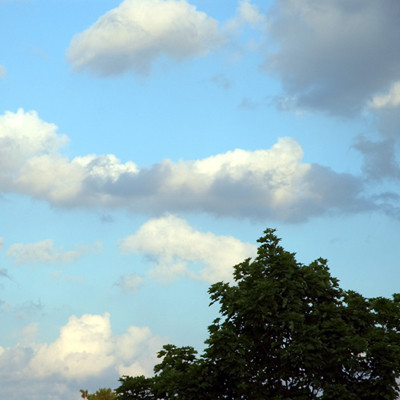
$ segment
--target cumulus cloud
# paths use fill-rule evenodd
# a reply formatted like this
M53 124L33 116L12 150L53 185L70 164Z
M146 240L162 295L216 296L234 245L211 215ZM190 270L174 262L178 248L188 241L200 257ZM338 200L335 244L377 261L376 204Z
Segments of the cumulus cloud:
M161 339L153 335L147 327L139 327L131 326L123 335L113 335L110 322L110 314L100 315L86 314L80 317L71 316L66 325L61 328L59 337L51 343L47 344L36 343L35 335L38 325L28 326L24 331L22 340L15 347L0 348L0 375L2 379L2 393L9 393L6 399L15 400L33 384L37 387L49 385L54 393L54 398L67 399L78 397L79 386L91 380L102 382L112 379L114 384L118 377L124 374L138 375L151 375L153 366L156 362L156 354L160 349L163 343ZM19 389L16 393L11 393L17 383ZM46 398L51 398L48 390L45 390ZM43 398L43 392L38 390L36 393ZM26 399L36 398L27 393ZM74 387L75 393L70 389Z
M38 345L29 363L30 368L36 376L41 377L58 374L68 379L76 379L80 380L90 377L99 375L103 372L112 369L116 370L120 375L129 370L133 375L141 374L150 375L156 358L156 352L160 349L161 339L154 337L148 327L130 327L127 332L119 336L112 335L110 320L110 315L107 313L103 315L96 315L86 314L81 317L71 316L67 324L61 328L59 337L52 343Z
M98 75L104 76L115 75L129 71L138 74L145 75L149 73L154 62L162 56L166 56L174 61L181 61L194 57L203 56L222 42L217 22L204 13L199 11L185 0L124 0L119 6L100 17L96 23L72 39L67 55L75 70L87 69Z
M131 252L143 254L155 261L156 267L151 273L152 277L170 280L182 275L211 282L231 279L232 267L245 259L256 255L256 246L252 244L243 242L231 236L219 236L209 232L204 233L196 230L184 220L173 215L168 215L163 217L150 220L140 227L136 233L121 240L120 249L125 252ZM197 266L199 271L194 270Z
M346 174L339 174L327 168L302 162L303 150L296 140L288 137L279 139L270 149L251 151L238 149L199 160L173 162L167 159L146 168L140 168L133 162L122 163L113 155L89 155L68 159L61 154L60 149L67 141L67 136L58 134L56 126L42 121L35 112L19 111L15 113L8 112L0 118L0 192L16 192L47 201L53 205L65 207L96 207L109 208L124 207L132 212L149 213L207 212L215 215L262 220L269 219L295 222L328 212L346 212L350 209L364 210L375 206L362 198L363 190L361 181L356 177Z
M361 111L370 102L371 98L390 88L394 83L400 80L400 54L397 50L400 33L398 18L400 3L394 0L379 2L372 0L360 0L349 2L338 0L319 2L311 0L298 1L294 0L279 0L268 15L268 28L270 36L276 40L278 49L275 53L269 53L264 67L267 71L275 73L281 78L287 95L294 105L301 108L322 110L335 115L353 115ZM375 104L383 101L376 97Z
M82 257L86 254L92 252L98 252L101 248L102 244L98 242L91 246L81 246L74 250L65 251L55 248L53 241L54 240L48 239L34 243L26 244L18 243L11 245L7 252L7 256L13 258L16 265L43 263L71 263Z
M21 109L15 113L6 111L4 115L0 115L0 185L1 189L6 190L10 184L13 174L23 167L30 157L39 157L45 154L50 155L54 154L67 143L68 139L65 135L57 133L57 127L53 124L42 121L34 111L25 112Z

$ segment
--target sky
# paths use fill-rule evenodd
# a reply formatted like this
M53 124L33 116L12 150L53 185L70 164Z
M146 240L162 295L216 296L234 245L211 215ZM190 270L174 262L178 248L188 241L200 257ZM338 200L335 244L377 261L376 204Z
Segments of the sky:
M283 246L305 265L322 256L343 288L355 290L368 297L389 296L400 291L400 189L399 138L400 128L400 5L399 1L343 0L237 0L0 0L0 377L2 397L8 400L79 400L79 389L116 388L120 375L151 375L158 351L167 343L193 346L201 352L210 322L218 315L218 306L209 307L208 287L217 281L231 281L233 266L256 254L257 240L266 228L275 228Z

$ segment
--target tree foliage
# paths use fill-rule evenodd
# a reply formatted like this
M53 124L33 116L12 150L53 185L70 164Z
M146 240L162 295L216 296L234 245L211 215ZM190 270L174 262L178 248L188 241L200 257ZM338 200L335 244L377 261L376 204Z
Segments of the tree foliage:
M96 393L90 394L89 395L88 390L80 390L82 399L95 400L115 400L116 398L116 393L109 388L100 388L100 389L95 392Z
M249 259L234 267L233 283L218 282L210 287L211 302L220 304L220 316L209 327L209 336L204 353L199 357L192 347L165 346L158 356L163 360L155 368L153 377L121 377L121 387L116 389L118 399L124 400L145 399L190 399L299 400L372 400L381 399L394 400L400 392L396 380L400 373L400 294L396 294L390 299L380 297L368 299L353 291L345 291L339 287L338 280L330 275L326 260L320 258L309 265L302 265L296 261L295 254L284 250L273 230L266 230L264 236L260 238L257 258Z

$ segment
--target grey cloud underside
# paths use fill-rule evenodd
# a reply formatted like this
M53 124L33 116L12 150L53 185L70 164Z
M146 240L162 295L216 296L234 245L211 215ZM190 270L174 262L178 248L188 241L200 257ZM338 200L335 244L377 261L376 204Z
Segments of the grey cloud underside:
M366 177L375 181L390 179L396 181L400 180L400 107L384 107L374 111L376 117L376 129L379 134L375 137L371 137L367 135L360 135L354 142L354 148L362 154L363 158L363 171Z
M375 208L374 203L362 198L363 186L361 181L355 177L347 174L338 174L328 168L313 164L297 188L288 190L298 190L298 193L292 193L293 198L289 201L276 202L275 195L280 186L272 183L273 177L267 174L261 178L251 173L247 173L240 180L224 175L216 177L206 190L197 190L185 183L174 188L168 185L172 172L160 163L152 168L143 170L136 174L124 173L116 180L101 181L91 178L85 180L82 192L76 197L71 199L63 206L92 206L125 207L134 212L156 213L171 212L205 212L219 216L256 219L270 219L297 222L304 221L311 217L331 212L341 213L356 212Z
M400 54L398 45L400 34L400 3L395 0L382 1L368 0L357 0L349 2L341 0L321 1L304 0L300 2L293 0L279 0L269 15L269 33L277 42L280 48L273 54L269 54L263 68L274 73L281 78L286 93L299 108L320 110L336 115L350 116L359 113L374 94L387 90L393 82L400 79Z
M363 171L367 177L374 180L391 179L400 180L400 166L397 157L398 152L397 151L399 147L395 140L390 138L376 141L371 140L365 137L359 137L355 142L354 147L361 152L364 158L363 163Z
M10 157L0 158L0 193L19 193L43 200L60 207L81 207L101 209L125 208L135 213L160 214L167 212L204 212L219 216L260 220L266 219L293 222L300 222L316 216L332 213L354 213L366 210L389 210L390 202L385 201L385 208L381 207L382 203L371 197L371 193L377 196L370 183L357 176L336 172L324 166L302 162L303 150L296 140L290 137L280 138L270 149L251 151L238 149L199 160L174 162L167 159L146 168L139 168L132 160L122 164L115 155L86 155L69 160L58 151L68 139L57 133L57 127L40 120L37 113L20 110L16 113L8 112L0 118L0 141L8 141ZM53 258L51 242L36 243L47 258ZM368 143L359 142L359 146L364 152L368 151ZM396 209L396 202L392 203L391 215ZM13 128L18 121L18 131ZM70 252L73 257L80 252ZM53 144L48 151L48 142Z

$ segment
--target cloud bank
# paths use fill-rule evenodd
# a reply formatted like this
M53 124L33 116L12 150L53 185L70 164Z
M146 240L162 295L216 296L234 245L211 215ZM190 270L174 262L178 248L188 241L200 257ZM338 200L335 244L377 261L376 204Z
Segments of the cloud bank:
M165 56L175 61L181 61L195 57L203 56L221 43L222 38L218 30L217 22L185 1L167 0L125 0L116 8L108 12L89 28L73 38L67 51L67 57L72 63L75 70L82 70L86 69L100 76L116 75L127 71L141 75L148 75L153 65L160 57Z
M383 90L388 90L395 82L400 80L400 54L398 50L398 39L400 35L400 26L398 19L400 3L394 0L379 2L372 0L359 0L348 2L337 0L318 2L311 0L298 1L294 0L278 0L268 15L268 32L278 45L278 51L268 54L264 69L281 77L286 94L296 107L324 111L334 115L352 116L362 111L372 98Z
M184 220L172 215L168 215L164 217L149 220L133 235L128 236L121 241L120 248L123 252L141 253L155 261L156 267L150 274L154 278L169 280L181 276L187 276L191 278L204 280L208 282L214 282L222 280L230 280L232 276L233 266L256 254L257 247L252 244L243 242L231 236L219 236L210 232L204 233L196 230ZM193 269L193 265L197 266L198 271Z
M270 149L251 151L238 149L199 160L173 162L167 159L146 168L140 168L133 162L121 163L115 155L88 155L74 158L70 160L62 155L61 149L68 141L67 137L58 133L55 125L42 121L35 111L26 112L20 110L16 113L6 112L0 119L0 193L14 192L31 196L61 207L83 207L124 208L136 213L155 213L204 212L219 216L264 220L268 219L292 222L304 221L313 216L334 212L352 212L375 208L375 204L363 198L363 182L357 177L347 174L337 173L326 167L302 162L303 150L297 141L288 137L279 139Z

